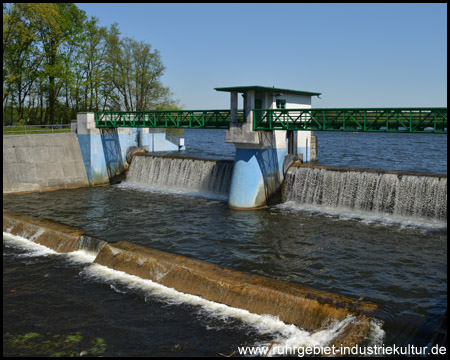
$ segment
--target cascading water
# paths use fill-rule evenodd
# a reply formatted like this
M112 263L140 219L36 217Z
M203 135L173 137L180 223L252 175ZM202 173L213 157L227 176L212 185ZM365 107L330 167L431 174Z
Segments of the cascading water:
M447 178L443 176L420 176L416 174L357 171L351 169L338 171L324 168L302 167L291 167L288 172L285 179L285 195L286 201L309 205L319 208L325 208L342 209L361 212L393 215L397 217L419 219L426 219L446 222L447 214Z
M107 242L102 240L87 236L88 235L83 235L82 237L81 235L78 245L78 250L81 250L95 255L95 256L99 253L101 249Z
M362 343L369 335L371 344L379 344L384 334L381 321L370 318L378 306L369 302L364 302L343 296L253 274L247 274L198 260L122 241L111 243L82 234L81 230L42 219L6 212L4 216L3 229L4 244L22 249L27 256L58 257L60 245L50 241L50 248L32 241L47 233L49 237L72 246L72 251L64 251L64 258L74 267L84 266L79 275L92 281L106 282L114 291L124 294L138 289L147 296L157 298L162 302L190 306L190 310L209 315L208 327L212 318L217 317L224 321L239 321L266 338L274 338L274 343L301 350L305 346L351 346ZM30 228L36 231L28 238L10 233ZM54 228L69 232L65 237L55 232ZM284 347L280 346L276 353L283 354ZM111 305L105 304L107 310L109 314ZM154 321L155 313L149 317ZM374 333L382 334L377 338ZM134 302L139 298L134 296Z
M171 191L177 191L201 193L211 195L222 198L227 198L229 190L231 177L233 166L233 161L221 160L220 161L187 158L146 156L135 156L133 160L128 173L126 183L129 184Z

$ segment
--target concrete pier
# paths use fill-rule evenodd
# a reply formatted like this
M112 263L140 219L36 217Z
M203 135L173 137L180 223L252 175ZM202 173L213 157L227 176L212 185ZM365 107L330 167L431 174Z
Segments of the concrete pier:
M229 197L229 207L239 209L253 209L263 207L274 202L278 194L284 177L283 170L283 165L284 159L287 153L286 142L282 134L271 132L256 134L261 137L260 144L251 144L235 143L236 150L233 173L231 181Z
M244 210L258 209L272 204L281 202L281 187L287 167L294 161L298 159L308 162L315 159L316 151L311 151L312 141L311 131L288 131L284 130L270 131L253 131L255 121L262 121L265 111L260 109L279 109L298 108L311 108L311 96L319 94L306 92L255 86L249 87L216 88L217 91L230 91L230 109L231 117L230 128L226 132L225 141L234 144L236 148L233 172L228 203L230 208ZM238 93L243 95L244 121L238 121ZM289 164L285 163L287 157Z
M110 129L100 129L96 128L95 119L95 113L77 113L77 134L83 160L88 180L90 185L96 185L112 183L123 174L129 165L127 161L127 150L132 146L145 148L148 152L167 151L177 151L180 149L178 145L174 144L166 139L165 129L114 128Z

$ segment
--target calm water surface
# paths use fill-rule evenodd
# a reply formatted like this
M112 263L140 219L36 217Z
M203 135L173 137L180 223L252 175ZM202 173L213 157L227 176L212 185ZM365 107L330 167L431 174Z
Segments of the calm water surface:
M447 223L395 222L339 213L327 214L278 206L252 212L232 211L222 200L152 191L121 184L117 186L58 191L3 197L3 207L15 211L42 217L84 229L91 235L113 242L124 240L188 256L244 271L300 283L316 288L370 301L382 306L376 317L383 321L383 343L426 345L435 331L446 308L447 296ZM18 350L5 341L5 332L16 335L34 332L48 338L80 332L83 337L77 349L91 349L94 339L103 338L107 346L101 355L118 356L170 355L199 356L230 354L240 345L250 345L272 339L274 335L229 316L217 316L192 305L173 302L153 296L139 287L131 287L120 281L100 279L85 269L90 266L67 255L41 254L22 247L13 241L4 241L3 299L4 355L39 355L39 349ZM319 165L397 170L446 174L446 136L424 134L351 134L319 133ZM192 130L186 133L186 150L177 155L228 159L233 158L234 145L224 143L224 134L220 131Z
M318 137L318 153L316 163L320 165L404 171L413 171L438 174L447 174L447 136L443 134L410 134L388 133L314 132ZM179 152L181 156L199 156L205 158L215 158L234 159L235 149L233 144L225 143L225 135L223 130L187 130L185 134L186 151Z

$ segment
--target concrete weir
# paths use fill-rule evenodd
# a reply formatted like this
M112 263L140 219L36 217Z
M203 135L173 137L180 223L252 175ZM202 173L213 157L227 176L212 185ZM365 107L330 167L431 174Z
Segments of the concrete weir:
M333 344L349 346L362 342L370 330L369 317L378 307L374 304L357 301L347 297L310 288L297 284L268 278L263 276L244 273L202 261L122 241L117 243L103 243L100 239L101 244L97 248L98 253L94 262L101 265L149 280L185 293L196 295L208 300L247 310L257 314L270 314L287 323L291 323L309 331L317 331L331 320L340 321L348 315L356 315L356 321L351 323L333 340ZM19 214L4 210L2 231L25 237L35 242L46 246L58 252L69 252L79 250L84 238L83 231L72 227L45 220Z
M317 209L338 208L342 211L358 212L360 214L371 214L377 216L384 216L388 215L400 219L415 219L419 221L428 220L443 222L447 222L447 175L366 169L342 168L315 165L293 164L285 176L284 191L284 201L306 206L311 206Z
M50 248L58 252L65 253L76 251L83 233L82 231L76 228L50 221L16 213L3 209L3 231L15 235L22 236L39 244Z

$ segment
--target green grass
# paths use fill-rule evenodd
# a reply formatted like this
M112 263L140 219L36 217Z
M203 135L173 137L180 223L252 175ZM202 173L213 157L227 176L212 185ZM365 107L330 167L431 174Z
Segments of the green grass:
M7 332L3 334L3 356L23 356L28 357L32 356L43 357L80 357L82 352L85 355L100 357L104 355L107 345L103 338L95 338L83 336L81 332L77 332L69 334L53 334L49 333L41 334L33 332L22 334L15 334Z

